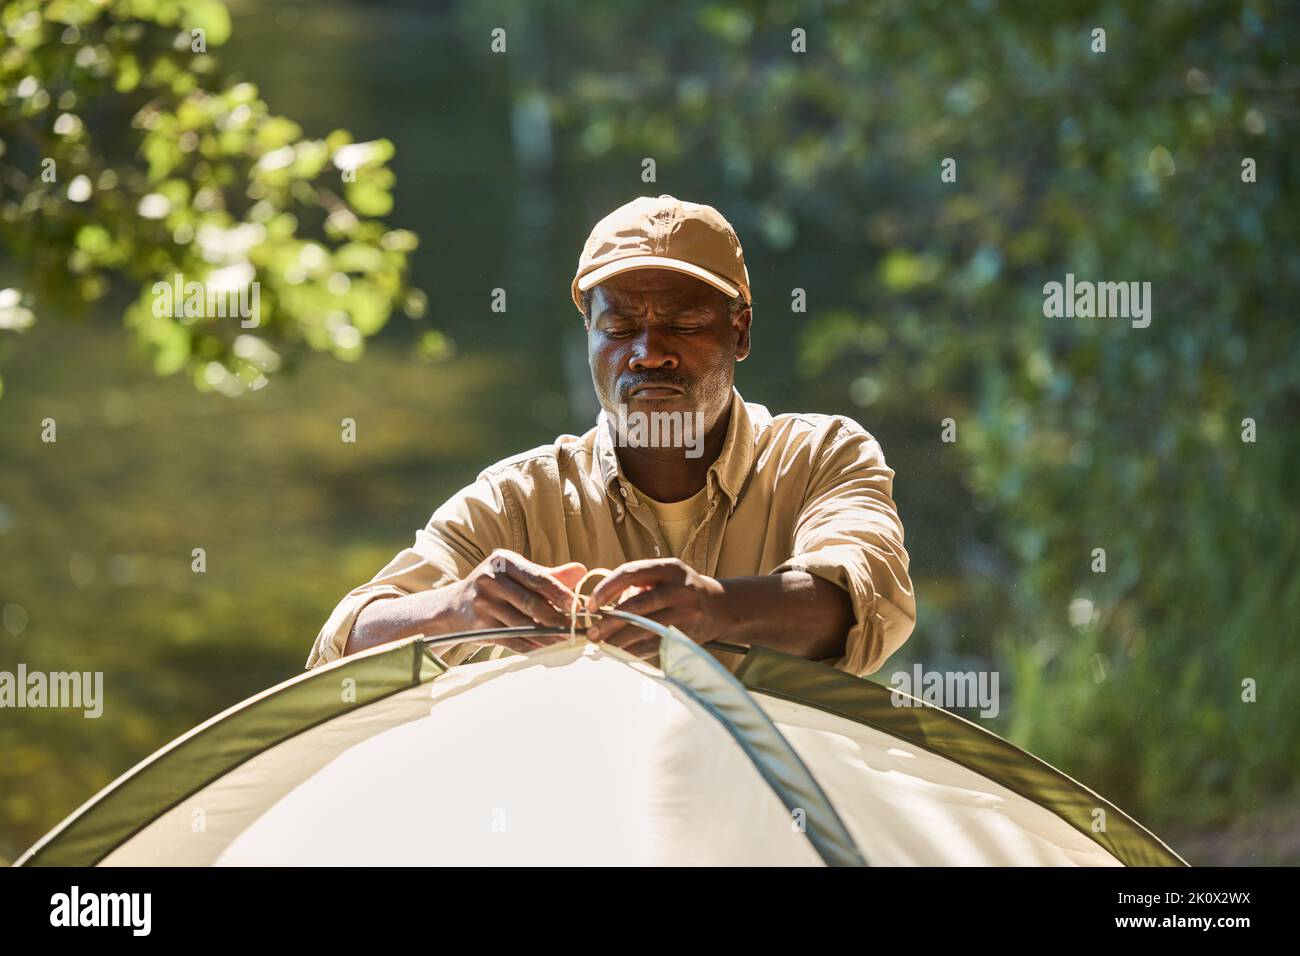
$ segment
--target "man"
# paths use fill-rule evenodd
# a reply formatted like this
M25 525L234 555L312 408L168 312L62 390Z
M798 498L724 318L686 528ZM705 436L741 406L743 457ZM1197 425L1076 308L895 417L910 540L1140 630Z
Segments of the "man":
M348 594L320 630L307 667L404 637L495 627L569 625L573 589L588 567L613 569L584 602L592 609L612 605L680 629L694 640L762 645L825 662L858 676L874 672L907 638L915 623L915 605L901 523L892 498L892 473L877 442L850 418L816 414L770 415L764 407L744 402L734 388L734 365L750 354L751 294L742 249L733 228L715 209L666 196L638 198L600 220L583 250L570 292L585 321L592 378L602 409L595 428L580 437L568 436L495 464L436 511L426 526L373 580ZM657 639L635 626L606 616L586 634L647 659L656 655ZM559 638L513 638L454 647L441 656L449 665L530 650ZM734 668L739 656L715 650L720 660Z

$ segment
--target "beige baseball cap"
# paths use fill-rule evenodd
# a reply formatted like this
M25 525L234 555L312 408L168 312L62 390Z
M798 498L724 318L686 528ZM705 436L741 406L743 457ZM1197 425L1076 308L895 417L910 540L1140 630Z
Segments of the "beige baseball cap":
M668 269L688 274L715 287L731 298L742 294L746 301L752 302L748 275L740 242L730 223L713 207L679 200L667 194L654 198L642 196L614 210L596 224L584 247L571 288L572 299L581 312L581 293L611 277L629 271L648 268Z

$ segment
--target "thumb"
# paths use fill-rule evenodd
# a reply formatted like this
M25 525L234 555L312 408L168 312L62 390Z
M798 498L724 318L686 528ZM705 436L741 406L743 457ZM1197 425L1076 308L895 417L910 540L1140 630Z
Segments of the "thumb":
M549 569L549 573L566 587L572 590L587 572L586 566L578 562L572 562Z

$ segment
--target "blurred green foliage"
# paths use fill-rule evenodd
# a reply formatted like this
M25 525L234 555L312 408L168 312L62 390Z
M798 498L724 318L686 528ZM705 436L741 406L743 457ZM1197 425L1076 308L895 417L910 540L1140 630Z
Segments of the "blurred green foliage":
M126 323L149 349L159 374L189 371L198 387L235 394L264 385L268 375L309 348L354 360L397 307L417 316L423 309L422 294L407 287L407 260L417 238L376 220L392 209L392 144L385 139L357 144L344 129L313 140L291 119L271 113L251 83L225 81L214 53L232 33L229 13L219 0L13 0L0 13L0 239L26 269L31 288L6 290L0 303L0 330L22 330L46 309L74 312L111 294L116 280L136 298L126 309ZM256 325L214 315L206 308L168 310L159 294L178 277L215 289L259 289Z
M565 2L538 9L514 0L473 6L477 24L540 22L554 67L540 81L578 161L653 157L664 182L686 165L718 166L731 193L721 205L759 230L745 239L751 264L815 247L836 291L812 304L800 361L804 375L843 383L875 422L922 412L931 420L936 462L956 463L976 507L993 521L1002 561L967 583L963 613L978 624L973 648L1009 674L1009 736L1107 794L1123 794L1145 819L1214 819L1269 793L1292 793L1300 778L1300 660L1293 651L1300 610L1300 328L1292 315L1300 290L1297 131L1300 23L1290 2L1131 2L1030 4L907 2L828 4L778 0L632 9ZM1147 329L1120 319L1045 319L1043 285L1069 273L1084 281L1151 281L1155 316ZM943 603L924 603L915 643L943 627ZM787 305L756 302L756 328ZM942 420L956 422L956 443L939 444ZM1258 702L1243 703L1245 680L1258 684ZM940 177L944 159L955 159L956 182ZM899 475L900 487L928 479L915 471ZM1106 551L1105 573L1092 570L1096 548ZM1259 429L1253 444L1242 440L1246 418Z

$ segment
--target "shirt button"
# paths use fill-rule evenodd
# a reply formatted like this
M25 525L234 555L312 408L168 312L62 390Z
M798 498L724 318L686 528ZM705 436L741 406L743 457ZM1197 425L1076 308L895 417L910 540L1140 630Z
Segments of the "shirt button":
M626 487L620 486L620 493L625 499L628 494Z

